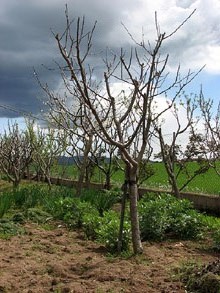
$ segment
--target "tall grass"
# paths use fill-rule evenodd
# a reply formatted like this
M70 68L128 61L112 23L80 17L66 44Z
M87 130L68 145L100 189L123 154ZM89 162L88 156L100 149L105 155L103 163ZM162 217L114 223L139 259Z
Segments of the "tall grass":
M5 214L11 207L13 204L13 197L9 194L11 193L7 192L5 193L0 195L0 218L2 218Z

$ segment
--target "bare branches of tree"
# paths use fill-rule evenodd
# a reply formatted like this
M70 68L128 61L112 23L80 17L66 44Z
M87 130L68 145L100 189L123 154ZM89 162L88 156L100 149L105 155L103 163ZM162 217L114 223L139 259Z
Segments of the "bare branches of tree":
M50 115L61 128L69 128L65 123L61 123L57 117L71 121L71 125L81 129L84 136L91 137L97 137L103 142L117 149L125 165L125 184L129 193L132 234L132 240L134 253L142 253L142 247L140 235L137 204L138 196L138 182L140 166L151 138L153 126L162 114L171 109L185 87L197 76L198 72L194 73L190 71L182 77L180 73L180 67L178 67L174 79L170 82L168 78L167 66L169 61L169 54L163 56L162 51L163 44L177 32L191 16L191 15L170 34L160 33L159 25L156 18L156 27L157 37L155 42L146 41L136 42L130 33L130 36L134 42L134 48L128 53L122 48L120 55L108 50L103 61L103 75L99 80L95 73L95 69L90 62L90 57L93 53L93 37L95 32L96 24L90 29L86 30L85 18L79 18L73 22L69 20L68 12L66 9L66 27L63 33L54 35L58 48L64 64L58 66L66 89L66 94L65 98L56 95L45 85L41 85L49 97ZM155 113L154 105L155 99L166 93L170 95L170 104ZM114 91L114 85L122 86L120 91ZM76 106L73 111L73 104Z
M17 123L8 124L8 131L0 136L0 169L7 177L13 184L14 188L16 188L19 186L21 179L23 179L25 172L30 164L32 160L32 156L33 152L32 143L29 136L27 131L20 130Z

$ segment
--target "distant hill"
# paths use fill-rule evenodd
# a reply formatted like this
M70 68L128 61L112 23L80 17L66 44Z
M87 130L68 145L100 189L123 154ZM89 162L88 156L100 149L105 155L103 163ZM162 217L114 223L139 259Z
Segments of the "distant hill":
M73 165L75 164L75 160L80 160L78 159L82 160L83 158L83 156L79 157L79 158L75 156L74 157L60 156L56 159L58 160L58 164L61 165ZM105 159L107 163L109 162L109 158L107 158Z
M60 156L56 159L58 160L58 164L61 165L74 165L75 163L75 158L77 157L75 157Z

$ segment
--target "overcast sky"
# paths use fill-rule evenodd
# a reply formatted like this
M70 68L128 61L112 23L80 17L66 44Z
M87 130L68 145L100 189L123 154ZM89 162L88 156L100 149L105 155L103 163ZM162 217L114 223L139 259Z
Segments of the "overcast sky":
M135 38L139 39L143 28L146 39L155 40L154 21L154 12L157 11L161 31L171 32L180 23L196 8L196 13L166 46L167 53L171 55L170 71L180 63L183 69L189 68L196 70L206 64L206 67L189 89L189 92L198 92L201 83L206 96L214 99L218 103L220 96L220 0L125 0L65 0L1 0L0 17L0 129L7 118L20 117L19 112L7 110L11 108L19 111L25 111L37 114L42 107L40 100L42 93L33 75L33 67L37 70L42 81L49 82L55 90L60 81L56 72L44 69L41 64L50 67L58 57L58 53L51 29L55 32L62 32L65 24L64 11L67 2L70 15L74 17L85 15L88 26L92 25L96 19L98 23L93 42L97 48L111 47L116 50L120 47L129 47L129 37L120 23L123 22Z

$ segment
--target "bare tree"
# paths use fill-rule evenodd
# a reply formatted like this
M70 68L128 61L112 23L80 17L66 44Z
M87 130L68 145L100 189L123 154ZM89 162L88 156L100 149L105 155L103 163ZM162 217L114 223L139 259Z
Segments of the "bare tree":
M44 130L39 127L35 129L33 127L33 123L27 123L27 131L31 141L32 157L32 165L36 172L37 172L37 176L44 177L46 182L48 183L49 187L51 187L51 174L52 168L56 163L58 158L65 150L65 144L63 139L58 131L54 129L48 128Z
M210 99L205 99L202 89L201 90L199 100L199 107L201 112L202 120L204 126L204 130L200 133L194 130L192 134L194 138L199 137L203 139L198 139L197 142L200 148L201 154L205 157L211 168L215 170L216 174L220 176L220 167L219 163L220 157L220 101L215 109L214 101Z
M104 188L109 190L111 187L111 179L113 174L119 170L119 159L116 152L116 147L110 145L105 142L101 141L98 136L94 136L93 145L90 159L93 164L99 171L99 181L102 182L101 175L104 175Z
M76 24L69 20L68 12L66 9L66 26L65 31L61 34L54 34L64 64L59 66L62 77L69 95L80 105L83 105L83 111L75 111L74 115L76 120L80 119L82 113L83 115L83 123L87 126L104 142L117 148L126 167L125 176L125 185L127 186L130 202L130 211L132 240L134 253L141 253L143 249L141 243L137 203L138 197L138 184L139 170L151 133L151 129L154 121L166 111L171 108L173 104L187 84L198 74L190 71L182 78L180 74L180 67L178 67L174 78L169 84L168 78L167 66L169 58L169 54L163 56L162 51L163 44L176 33L191 16L192 14L177 27L174 31L169 34L161 33L156 14L155 16L156 34L156 41L152 43L146 42L143 38L139 43L130 35L134 42L134 48L128 53L122 50L120 54L114 53L111 50L107 52L107 56L104 60L104 68L103 77L97 81L95 70L89 62L92 51L92 42L96 24L87 32L84 19L77 18ZM177 92L172 93L171 103L165 108L158 113L153 112L154 99L168 92L175 87ZM116 94L112 89L112 84L118 83L126 85L128 90ZM73 115L66 105L61 105L65 111L65 115ZM49 95L51 97L49 89L44 87ZM62 104L62 99L58 102ZM84 128L86 132L87 127Z
M4 132L4 134L0 135L0 170L8 177L9 181L13 183L13 187L16 188L19 186L20 182L24 177L25 171L32 161L32 157L33 151L31 140L26 130L20 130L16 122L11 125L9 122L7 131Z
M195 160L198 164L196 169L191 172L188 170L189 164L187 163L193 159L191 158L195 155L195 151L199 149L192 143L192 136L189 137L189 142L186 146L186 151L182 150L181 146L177 144L181 136L184 136L186 141L188 134L188 132L192 130L198 122L195 116L195 111L198 106L195 99L190 98L186 97L185 106L183 102L178 106L174 104L174 106L171 113L175 119L176 123L176 129L174 133L173 131L172 139L169 139L169 143L165 143L164 135L161 128L156 123L155 127L158 138L160 142L161 151L160 154L166 170L172 190L176 197L181 198L181 191L192 181L199 175L205 173L209 168L206 162L202 160L197 157ZM181 121L181 116L179 112L180 108L183 109L185 108L186 114L186 121L184 125ZM186 179L182 185L179 184L178 179L184 172Z

